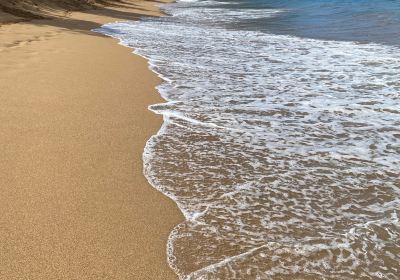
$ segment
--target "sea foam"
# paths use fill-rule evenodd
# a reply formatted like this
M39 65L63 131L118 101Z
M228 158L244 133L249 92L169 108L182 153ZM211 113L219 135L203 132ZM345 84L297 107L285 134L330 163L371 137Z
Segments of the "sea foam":
M282 11L232 11L224 15L215 12L215 7L180 2L166 8L171 17L146 18L138 22L109 23L97 31L121 39L122 44L134 48L136 53L149 59L152 69L166 81L157 88L167 103L151 105L149 109L164 116L164 123L160 131L149 140L144 151L144 173L152 185L175 201L187 220L175 228L168 241L168 261L180 279L302 279L308 277L316 279L396 279L399 273L400 207L400 95L400 48L381 45L318 40L223 28L219 23L245 17L274 16Z

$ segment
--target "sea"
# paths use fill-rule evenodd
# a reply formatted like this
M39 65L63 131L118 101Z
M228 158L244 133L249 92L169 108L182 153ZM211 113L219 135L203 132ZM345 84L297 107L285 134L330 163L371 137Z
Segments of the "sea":
M162 5L165 17L146 17L139 21L109 23L96 31L119 39L121 44L133 48L135 53L149 59L150 68L165 81L157 88L166 103L150 105L149 110L164 117L162 128L147 143L143 154L144 174L152 185L175 202L184 215L185 221L174 228L169 237L167 248L168 263L181 280L232 279L256 280L265 279L357 279L400 279L400 0L194 0Z

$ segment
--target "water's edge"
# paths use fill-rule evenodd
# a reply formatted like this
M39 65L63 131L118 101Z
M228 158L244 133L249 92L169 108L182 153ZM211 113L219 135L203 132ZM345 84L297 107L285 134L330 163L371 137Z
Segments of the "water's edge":
M146 143L142 154L143 166L143 174L151 186L170 199L174 202L177 207L186 220L176 225L170 233L167 242L166 246L167 262L169 266L179 278L179 279L183 279L178 270L174 265L170 257L173 256L173 247L172 243L173 241L173 237L184 222L187 221L187 217L177 201L172 194L169 194L164 191L161 184L156 184L151 178L149 174L148 170L151 160L151 155L148 151L154 140L158 135L162 134L164 129L167 124L167 121L165 117L163 117L163 122L160 128L157 133L153 135L148 139ZM99 33L108 37L118 40L118 45L134 50L131 53L147 60L149 70L154 73L163 81L157 86L155 88L160 96L165 102L158 104L164 104L168 102L167 98L157 89L162 84L168 81L168 79L154 69L151 59L147 57L136 52L135 48L130 46L126 44L119 38L110 34L106 34L101 31L102 27L108 24L122 22L120 21L116 21L114 22L110 22L102 25L98 28L91 30L93 32ZM149 108L152 106L157 104L152 104L148 106L148 110L155 114L162 115L162 114ZM168 14L163 14L165 15L160 15L160 17L169 16Z
M398 186L395 154L400 131L396 129L397 99L399 59L397 48L374 43L364 44L353 42L321 40L222 28L218 23L258 15L252 9L249 14L227 9L223 16L217 16L212 2L209 7L178 4L165 7L174 17L159 17L104 25L95 31L119 40L120 45L133 49L133 53L146 59L150 70L163 80L156 89L165 102L148 106L149 110L164 117L158 132L147 140L142 156L144 176L154 188L173 200L184 216L184 220L171 231L166 246L167 262L180 279L271 279L275 275L312 275L328 279L354 279L354 275L362 275L371 279L382 278L395 279L394 251L398 221ZM215 25L208 23L213 17Z

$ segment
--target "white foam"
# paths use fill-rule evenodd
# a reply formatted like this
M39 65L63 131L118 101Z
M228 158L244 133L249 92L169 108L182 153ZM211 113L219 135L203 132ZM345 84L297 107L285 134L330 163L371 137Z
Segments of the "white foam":
M113 23L104 26L98 31L121 40L122 44L135 48L135 52L149 59L152 70L167 82L157 88L168 103L150 106L151 110L164 116L163 128L148 141L144 153L144 173L152 185L175 201L187 220L173 230L168 241L169 264L182 279L274 279L277 275L327 277L331 279L354 279L354 275L368 279L382 277L395 280L396 262L399 236L400 150L400 52L398 48L379 45L315 40L243 31L227 30L213 24L256 17L255 11L231 11L225 16L211 7L192 8L187 3L171 5L167 11L175 17L149 19L139 22ZM213 23L206 20L212 13Z

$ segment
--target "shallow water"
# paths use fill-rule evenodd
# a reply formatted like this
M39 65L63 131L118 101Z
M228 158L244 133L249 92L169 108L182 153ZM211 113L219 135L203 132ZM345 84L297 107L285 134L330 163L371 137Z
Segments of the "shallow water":
M400 1L394 0L273 0L240 0L238 1L219 1L220 5L213 5L214 11L221 15L227 9L246 14L256 10L260 16L252 18L249 17L237 18L224 26L227 28L232 28L266 32L278 34L297 35L295 36L320 39L383 43L393 45L400 45ZM281 12L272 18L264 16L266 11L275 11L278 10Z
M272 22L296 11L288 5L270 6L268 1L259 2L265 6L239 2L241 9L232 8L233 3L206 1L200 2L182 2L164 7L171 17L145 19L139 22L116 23L104 25L99 31L120 39L123 44L135 48L135 52L150 59L151 66L165 81L158 89L167 102L150 106L151 110L164 116L164 124L161 130L148 141L144 154L145 174L152 185L173 199L187 219L171 233L168 245L168 257L171 266L182 279L398 279L400 252L400 170L400 49L395 43L377 44L376 39L361 43L341 38L322 40L318 35L308 36L294 32L289 36L273 27L242 24L251 21Z

